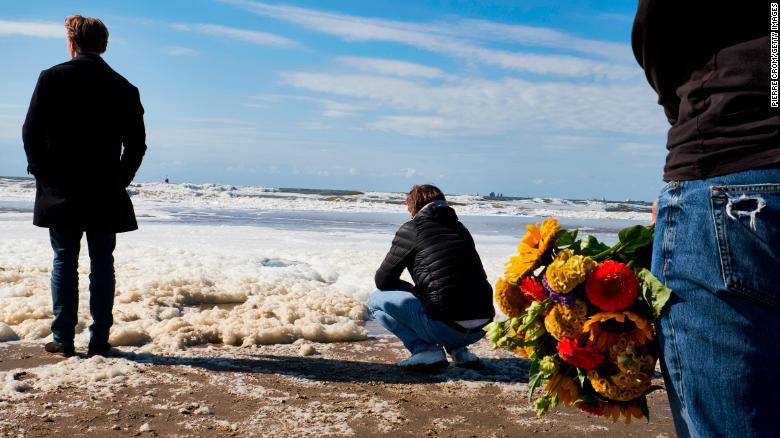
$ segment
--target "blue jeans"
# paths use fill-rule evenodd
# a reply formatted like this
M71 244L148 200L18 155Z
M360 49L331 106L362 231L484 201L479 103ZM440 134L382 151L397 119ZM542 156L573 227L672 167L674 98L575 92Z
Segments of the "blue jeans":
M431 319L426 315L423 303L410 292L402 291L375 291L370 295L368 303L369 310L380 324L399 338L407 349L413 354L442 347L449 353L456 349L468 346L480 340L484 335L484 331L480 328L469 330L459 331L440 321Z
M54 318L51 326L54 340L65 345L73 345L77 321L78 303L78 260L81 240L83 232L62 227L49 229L51 243L54 253L53 269L51 279ZM115 233L86 231L91 268L89 289L90 293L90 310L92 317L90 344L98 346L108 343L109 331L113 323L112 311L114 298L115 284L113 251L115 247L116 237Z
M777 416L780 411L780 298L780 166L771 166L702 180L672 181L666 185L659 199L652 264L652 272L674 292L660 319L658 332L662 353L662 367L678 437L756 437L777 436Z

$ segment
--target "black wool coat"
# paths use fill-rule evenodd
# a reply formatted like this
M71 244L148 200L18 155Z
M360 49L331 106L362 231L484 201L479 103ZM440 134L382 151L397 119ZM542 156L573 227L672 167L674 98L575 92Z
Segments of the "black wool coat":
M88 231L127 232L138 228L132 204L126 189L140 166L146 148L143 115L138 89L116 72L99 55L81 54L72 60L43 71L40 75L34 92L23 128L23 139L28 161L28 172L35 176L37 189L33 223L41 227L67 227Z
M495 313L492 301L492 288L486 279L486 275L472 237L463 224L459 222L455 211L445 204L433 203L423 208L412 220L402 225L396 234L389 252L375 275L376 286L380 290L402 290L411 292L422 301L430 318L447 322L487 318L492 319ZM404 269L408 269L415 285L399 279Z

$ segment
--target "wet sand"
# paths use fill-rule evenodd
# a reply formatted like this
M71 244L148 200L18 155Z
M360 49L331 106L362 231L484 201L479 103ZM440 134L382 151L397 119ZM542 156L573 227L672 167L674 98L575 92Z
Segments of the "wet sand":
M175 436L186 437L211 436L437 436L470 437L557 436L630 436L653 437L674 436L669 408L663 390L649 395L652 420L623 425L573 409L562 409L538 419L527 397L528 363L504 351L493 351L483 339L473 350L483 358L484 367L479 371L451 367L434 374L404 372L392 364L406 356L401 344L388 336L373 336L364 342L323 344L300 342L293 344L243 348L215 345L160 354L140 353L134 348L122 348L117 358L74 358L67 360L43 352L43 342L0 343L0 374L22 391L0 392L0 437L75 436Z

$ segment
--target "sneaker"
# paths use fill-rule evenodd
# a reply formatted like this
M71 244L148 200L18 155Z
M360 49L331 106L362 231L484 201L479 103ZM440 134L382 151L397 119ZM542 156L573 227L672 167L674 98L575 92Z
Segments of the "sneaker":
M450 355L452 358L455 366L472 369L481 367L481 363L479 357L469 351L466 347L464 347L453 350Z
M90 356L104 356L104 357L112 355L113 352L112 347L109 343L105 343L96 345L91 343L88 347L87 355Z
M52 341L45 344L44 348L46 352L54 354L59 354L65 357L72 357L76 355L75 348L72 344L66 345L56 341Z
M409 358L401 361L397 363L398 366L405 369L416 370L431 370L443 368L449 366L444 351L440 349L435 350L429 350L414 354Z

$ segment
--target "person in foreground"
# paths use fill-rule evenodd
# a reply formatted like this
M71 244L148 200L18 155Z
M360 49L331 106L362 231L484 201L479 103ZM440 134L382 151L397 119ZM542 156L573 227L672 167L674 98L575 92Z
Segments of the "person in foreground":
M33 221L35 225L48 228L54 257L51 281L54 317L51 326L54 340L45 346L46 351L67 356L75 355L74 341L78 307L78 260L82 235L86 233L91 266L90 281L90 311L93 319L90 329L89 355L102 355L110 351L109 330L113 323L112 311L115 288L113 253L118 233L137 229L135 214L126 187L131 183L146 151L143 112L138 90L110 67L100 56L107 48L108 30L100 20L74 15L66 18L67 45L71 60L43 71L39 76L23 128L23 139L28 161L28 170L36 179L36 195Z
M662 354L662 369L678 436L713 437L726 436L755 437L777 436L777 413L780 406L780 373L776 372L780 354L780 113L770 105L770 5L766 2L744 2L737 8L702 0L683 2L640 0L633 30L633 49L670 122L664 178L667 182L658 201L652 268L653 274L673 290L670 300L660 319L658 333Z
M447 203L444 195L437 187L430 185L415 185L407 195L406 203L412 219L401 226L396 234L389 252L375 275L377 291L371 294L368 303L369 310L380 324L398 337L413 356L398 363L401 367L419 369L434 369L448 366L444 350L450 354L456 366L475 367L480 365L478 357L467 350L467 346L476 342L484 336L482 328L494 318L492 291L470 233L458 220L456 213ZM414 285L400 279L405 268L410 272Z

